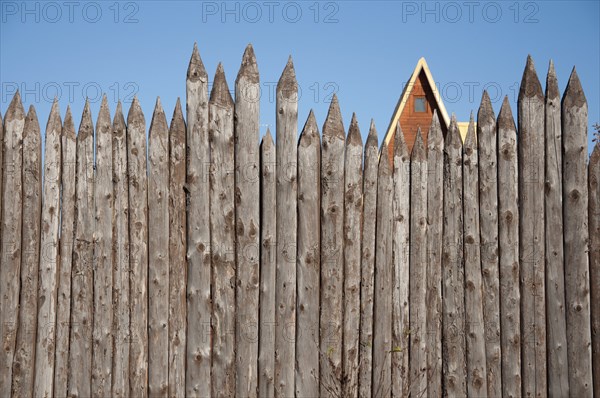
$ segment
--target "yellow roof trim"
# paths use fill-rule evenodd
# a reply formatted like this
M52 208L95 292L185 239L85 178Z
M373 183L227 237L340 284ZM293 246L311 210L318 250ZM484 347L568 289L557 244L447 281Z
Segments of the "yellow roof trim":
M393 115L385 137L385 143L388 144L395 131L396 126L410 95L415 84L415 82L421 71L425 73L428 83L432 90L438 107L440 111L440 117L448 127L450 123L450 119L442 100L439 90L438 90L429 68L424 57L421 57L418 62L413 72L409 81L404 88Z

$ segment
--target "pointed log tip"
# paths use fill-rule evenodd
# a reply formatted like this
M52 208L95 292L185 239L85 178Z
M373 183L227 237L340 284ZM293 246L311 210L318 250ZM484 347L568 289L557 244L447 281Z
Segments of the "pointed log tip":
M75 131L74 122L70 105L68 105L66 111L65 118L63 124L62 133L61 133L64 137L75 140Z
M406 142L405 136L401 127L400 121L398 121L396 125L394 136L394 155L399 156L405 159L408 159L409 153L408 146Z
M457 120L454 114L452 114L451 120L447 135L447 140L446 147L461 148L462 146L462 140L458 126Z
M25 110L22 103L20 93L18 89L10 103L5 116L5 121L9 120L18 119L25 119L26 117Z
M477 117L478 121L486 119L495 119L493 107L487 90L484 90L483 92Z
M155 107L155 112L164 112L161 101L159 96L158 95L156 100Z
M285 99L297 101L298 99L298 88L294 66L292 60L290 56L286 65L278 81L276 90L278 95L281 95Z
M420 162L426 160L426 151L424 142L422 134L420 127L418 127L414 144L412 150L411 156L411 160Z
M312 109L311 109L308 116L299 138L299 145L305 147L309 146L313 141L313 139L319 137L319 133L316 118Z
M378 146L378 134L374 120L375 119L371 119L369 131L365 147L373 147L377 148Z
M574 66L570 75L568 83L563 96L562 103L562 107L576 107L580 108L587 104L587 102L579 77Z
M347 144L350 144L358 146L362 146L362 138L356 115L357 114L353 113L348 133L347 140Z
M59 104L56 98L52 105L47 125L47 132L55 132L59 135L61 134L62 126L62 122L60 114Z
M388 143L384 140L381 146L380 151L379 165L378 170L378 174L379 176L384 175L388 175L390 171L390 164L389 156Z
M247 45L242 58L242 62L236 79L237 84L242 77L247 79L251 83L259 83L259 72L257 63L253 47L251 43Z
M323 128L323 136L329 136L336 137L344 139L344 127L341 113L339 103L335 94L334 94L328 110L328 112Z
M222 63L219 63L216 71L210 96L209 102L222 106L227 107L233 106L234 102L229 89L224 70Z
M532 57L528 55L526 66L524 70L520 86L519 95L519 99L524 98L531 98L536 97L539 99L543 99L543 93L540 81L538 77Z
M176 103L174 113L174 115L179 116L180 114L183 119L183 114L181 102L180 97L178 97Z
M550 59L549 66L546 81L546 100L552 100L556 99L560 97L560 93L558 85L558 82L553 61Z
M113 120L113 133L122 132L125 128L125 121L123 113L122 105L121 101L118 101L117 107L115 111L115 114Z
M265 150L273 147L273 140L272 135L270 131L270 128L267 128L267 130L262 140L261 145Z
M471 114L471 118L468 127L467 132L463 146L466 147L475 149L475 139L476 141L475 126L474 121Z
M127 117L127 123L128 125L133 123L137 121L141 121L142 123L146 120L144 116L143 111L139 103L137 96L135 96L130 106Z
M104 124L109 126L111 122L110 113L109 107L106 95L104 95L102 100L101 105L99 112L97 121L97 125Z
M185 140L184 135L185 137L185 121L182 110L180 98L178 96L176 103L173 113L170 126L169 127L169 131L170 135L179 135L181 140Z
M438 115L437 110L434 110L432 120L429 128L427 142L427 147L431 149L431 150L436 149L440 150L443 143L443 136L441 127Z
M498 128L511 129L516 130L514 119L509 101L507 96L505 96L499 113L498 120Z
M589 166L588 166L590 170L597 165L600 164L600 140L599 138L596 142L591 154L589 162Z
M187 71L187 80L194 82L200 81L204 82L208 82L208 76L204 65L200 56L198 48L197 43L194 43L194 47L189 63Z
M31 136L37 141L39 138L41 141L40 132L40 127L38 117L34 106L30 104L27 114L25 118L23 133L23 138Z

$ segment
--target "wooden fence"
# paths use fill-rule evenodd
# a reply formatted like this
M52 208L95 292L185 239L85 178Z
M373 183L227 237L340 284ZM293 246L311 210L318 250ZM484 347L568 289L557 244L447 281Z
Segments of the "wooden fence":
M397 125L393 151L379 147L373 122L364 146L355 115L346 131L336 96L320 133L312 111L298 139L298 93L294 68L290 58L276 88L276 140L268 130L259 145L259 74L252 46L247 46L231 97L222 66L218 67L209 97L208 76L195 47L186 77L187 118L178 100L170 125L158 100L146 136L146 120L136 99L125 120L120 103L113 118L104 97L95 126L87 103L77 133L69 108L63 121L55 101L47 125L43 158L39 123L33 106L26 115L17 92L0 124L1 155L0 397L159 397L323 397L560 396L591 397L600 390L600 151L598 142L588 161L587 103L574 69L561 100L553 65L549 69L545 95L529 57L520 88L517 125L506 98L496 119L489 96L484 93L475 126L473 116L464 143L453 117L446 138L435 114L425 144L420 130L411 154Z

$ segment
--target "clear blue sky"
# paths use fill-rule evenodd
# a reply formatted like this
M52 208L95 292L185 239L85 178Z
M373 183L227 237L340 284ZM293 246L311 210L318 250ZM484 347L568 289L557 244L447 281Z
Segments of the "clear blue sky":
M245 46L252 42L257 56L262 86L261 109L261 134L275 123L274 88L290 53L293 57L301 92L299 107L299 130L303 126L310 109L314 109L318 122L322 127L332 93L337 91L347 129L353 111L357 113L362 135L366 137L370 119L374 117L381 139L403 87L420 56L425 56L440 89L447 109L466 121L472 109L476 112L484 86L488 86L497 113L504 95L508 95L515 115L516 96L527 54L532 54L543 87L549 60L554 59L561 92L565 88L572 66L576 66L588 100L590 125L600 121L600 11L599 1L429 1L259 1L255 2L191 1L14 1L0 0L0 110L5 113L15 88L20 87L25 105L35 104L44 129L53 97L58 94L62 113L71 105L78 126L86 94L94 101L92 108L96 119L102 91L108 94L113 115L119 97L127 110L134 93L139 97L149 125L156 97L160 96L166 111L170 116L178 96L185 100L185 74L195 40L211 80L219 61L223 62L232 89Z

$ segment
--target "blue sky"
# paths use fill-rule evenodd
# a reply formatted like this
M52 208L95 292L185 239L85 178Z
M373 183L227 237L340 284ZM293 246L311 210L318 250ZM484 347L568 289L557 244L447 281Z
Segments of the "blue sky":
M476 112L483 88L488 87L497 114L504 95L508 95L515 115L518 86L528 53L532 55L543 87L550 58L554 60L561 91L565 88L572 66L576 66L588 100L590 125L600 121L600 2L596 1L296 1L82 1L14 1L0 0L0 110L4 114L16 87L21 88L24 105L34 104L44 127L53 98L58 95L63 116L67 105L71 106L78 125L86 95L93 101L92 108L96 119L102 92L107 92L113 114L119 98L127 110L134 93L139 97L149 125L156 97L160 96L166 111L170 116L178 96L185 100L185 73L194 42L197 42L211 81L219 61L223 63L232 90L245 46L252 42L258 59L261 81L261 133L275 125L274 88L289 55L293 57L301 93L299 108L299 131L303 126L310 109L314 109L319 125L323 124L332 93L337 92L347 129L352 113L356 111L362 134L366 137L370 119L375 118L381 140L403 87L420 57L426 58L449 112L466 122L472 110Z

